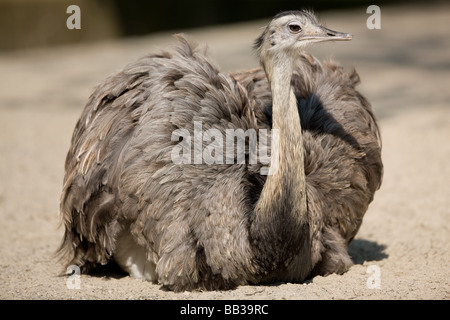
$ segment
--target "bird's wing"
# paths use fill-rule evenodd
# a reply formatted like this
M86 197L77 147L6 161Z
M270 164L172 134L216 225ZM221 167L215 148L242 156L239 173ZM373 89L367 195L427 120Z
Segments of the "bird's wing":
M164 228L161 224L157 226L145 224L150 215L171 214L159 212L168 206L158 206L151 196L163 193L161 200L167 201L167 195L161 186L170 176L175 182L177 174L184 174L181 167L173 168L171 151L178 141L172 141L172 133L179 129L186 130L194 137L194 121L202 122L204 130L215 128L221 130L236 128L244 129L257 127L254 108L245 88L234 78L221 73L206 54L206 49L199 48L182 36L177 36L179 41L174 50L145 56L127 66L121 71L111 76L98 86L90 97L73 133L71 146L66 159L63 191L61 197L60 211L66 228L65 236L61 247L72 259L71 263L79 265L94 263L106 263L115 249L114 241L124 220L145 222L133 229L137 234L145 233L148 238L146 242L159 242L153 238L160 233L152 231L154 227ZM178 198L173 193L170 198L174 201ZM180 184L179 191L185 186Z
M356 71L348 72L333 62L322 63L310 54L304 54L298 61L293 73L292 84L297 98L300 117L302 124L305 152L305 171L307 176L308 204L311 213L323 215L311 218L317 223L313 232L319 232L327 224L337 230L347 242L356 234L368 205L372 200L374 192L378 189L381 183L383 168L381 160L381 142L379 130L370 104L355 88L359 82L359 77ZM249 98L255 101L255 114L261 126L271 126L271 111L272 105L270 89L262 68L240 71L231 74L247 89Z
M122 164L120 160L124 155L124 150L135 130L141 114L141 106L148 97L142 84L148 72L141 62L130 65L121 72L111 76L98 86L90 97L75 127L65 164L65 175L60 204L60 210L66 229L61 251L75 256L71 262L81 266L85 263L96 261L105 264L114 248L114 237L120 229L117 223L116 196L115 186L119 177Z
M253 68L255 69L242 70L230 73L230 76L237 80L246 90L248 98L252 103L254 114L257 120L258 128L262 128L266 129L271 127L272 100L272 96L266 75L262 68Z

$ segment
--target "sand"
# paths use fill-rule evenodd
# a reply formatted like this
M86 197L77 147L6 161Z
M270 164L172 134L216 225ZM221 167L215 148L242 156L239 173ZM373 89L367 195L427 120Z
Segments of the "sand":
M175 293L162 290L160 286L128 277L111 270L95 275L82 275L77 289L67 277L57 276L63 266L53 257L63 234L59 221L59 199L64 171L63 166L74 126L93 87L107 76L146 52L158 50L173 41L168 32L141 37L89 44L37 49L31 51L0 54L0 299L450 299L449 243L450 201L450 32L448 28L449 4L429 7L382 7L382 30L367 30L365 8L341 12L323 12L320 17L330 28L355 34L353 42L324 44L310 50L322 59L331 56L347 67L355 66L363 80L359 90L371 101L380 125L383 141L384 181L365 217L362 228L348 249L355 264L346 274L314 278L304 284L278 283L268 286L243 286L231 291L191 292ZM255 21L246 23L185 31L199 42L209 44L211 54L225 71L257 66L250 45L266 21Z

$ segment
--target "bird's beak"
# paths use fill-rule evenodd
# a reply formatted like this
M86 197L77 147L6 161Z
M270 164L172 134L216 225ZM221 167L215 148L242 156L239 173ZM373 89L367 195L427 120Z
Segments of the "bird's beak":
M351 34L339 32L337 31L331 30L322 26L318 26L315 30L306 35L308 40L317 41L317 42L322 41L347 41L352 39L353 37Z

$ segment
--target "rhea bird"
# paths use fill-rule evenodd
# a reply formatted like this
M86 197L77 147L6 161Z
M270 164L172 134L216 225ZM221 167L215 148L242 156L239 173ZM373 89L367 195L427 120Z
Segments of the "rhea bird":
M91 96L75 128L65 165L65 174L60 209L65 231L60 250L68 265L77 265L86 273L98 266L114 261L131 276L150 280L174 291L232 289L240 285L269 283L276 281L302 282L313 276L347 272L352 264L347 248L359 229L364 215L382 180L381 141L378 127L369 103L355 88L360 79L355 71L348 73L334 63L322 63L303 50L307 44L323 41L350 40L351 35L330 30L319 24L313 13L306 11L289 11L276 14L254 44L263 67L229 74L221 73L203 49L180 35L174 49L144 56L100 84ZM171 139L175 130L186 130L193 138L196 121L201 122L204 130L213 128L223 133L228 129L278 130L278 141L257 147L270 149L270 168L268 176L261 174L261 163L175 163L171 157L174 147L182 142ZM276 161L278 170L271 167Z

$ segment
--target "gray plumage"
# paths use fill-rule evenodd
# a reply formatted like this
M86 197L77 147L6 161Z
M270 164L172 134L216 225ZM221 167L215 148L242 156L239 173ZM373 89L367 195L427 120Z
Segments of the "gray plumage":
M231 289L239 285L282 281L301 282L311 276L345 272L352 264L346 248L362 224L363 216L381 183L382 171L380 134L369 103L354 87L360 82L355 71L348 73L333 63L323 63L301 51L306 31L310 41L350 39L348 36L321 27L311 13L295 11L276 15L256 43L264 68L226 74L221 73L206 53L206 49L199 47L180 35L173 50L145 56L105 80L92 94L75 128L66 161L64 183L61 199L61 216L66 229L60 251L68 263L80 266L83 272L114 259L131 274L136 266L142 269L136 274L177 291L199 289ZM262 163L254 164L174 164L170 153L179 142L170 138L176 129L185 129L194 138L194 121L201 121L204 130L215 128L225 135L226 129L280 129L280 154L272 150L271 162L277 153L280 163L278 172L270 176L260 175ZM278 61L291 61L289 68ZM300 31L292 27L292 23L301 25ZM289 43L289 37L295 38L296 44ZM271 149L271 144L258 146ZM286 76L278 76L282 68ZM317 40L309 35L315 32Z

